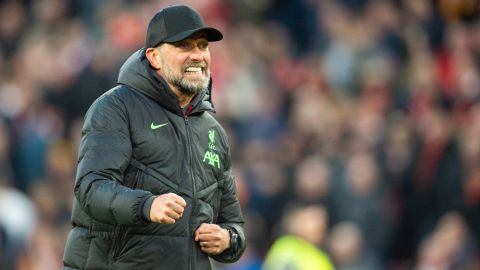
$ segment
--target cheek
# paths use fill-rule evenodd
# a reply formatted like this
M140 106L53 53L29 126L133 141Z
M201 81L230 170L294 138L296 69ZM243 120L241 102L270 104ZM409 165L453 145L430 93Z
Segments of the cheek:
M184 67L187 66L190 61L191 60L187 57L183 56L177 56L172 62L172 66L176 67L175 68L175 70L179 70L179 71L183 70Z
M206 63L207 63L208 66L210 66L211 58L209 53L207 52L204 58Z
M183 61L182 63L179 59L173 58L169 61L165 63L168 67L171 72L173 72L178 73L182 71L183 67Z
M204 61L207 67L206 69L207 73L210 73L211 71L211 61L210 54L206 54L204 58Z

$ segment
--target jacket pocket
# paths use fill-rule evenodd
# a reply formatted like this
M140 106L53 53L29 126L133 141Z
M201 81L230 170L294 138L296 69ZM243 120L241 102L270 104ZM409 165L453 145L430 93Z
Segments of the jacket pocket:
M178 193L182 193L192 197L191 191L181 189L178 183L172 180L165 176L161 173L154 169L149 167L138 161L132 158L131 161L132 166L136 167L140 172L141 176L139 182L136 187L152 192L154 194L163 194L171 192L178 194Z
M139 168L134 166L130 166L128 167L124 177L123 184L127 187L134 189L140 188L142 184L142 180L144 175L144 172Z
M126 237L131 227L125 226L115 226L113 230L110 249L109 250L109 258L112 259L119 257L125 245ZM139 168L135 168L129 172L124 180L124 185L132 189L136 189L142 187L143 177L143 171Z
M221 198L221 191L222 190L218 189L217 190L215 193L215 198L214 203L212 207L214 212L214 217L213 222L216 223L217 223L217 221L219 213Z
M134 181L133 182L131 188L134 189L140 188L142 187L143 173L140 169L137 169L135 173Z
M210 217L209 216L210 222L214 223L217 221L222 195L223 180L220 180L205 188L197 193L198 198L200 202L209 206L207 207L203 206L204 209L207 208L209 209Z
M115 259L120 256L122 250L124 246L127 234L128 228L129 227L121 226L116 226L113 233L110 251L110 258Z
M212 207L214 211L214 223L216 223L218 218L220 207L222 197L222 193L224 181L224 179L218 181L218 185L216 191L215 189L213 205Z

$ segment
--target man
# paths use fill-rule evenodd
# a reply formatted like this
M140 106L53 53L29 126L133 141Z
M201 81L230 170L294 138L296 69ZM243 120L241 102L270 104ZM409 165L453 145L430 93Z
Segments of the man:
M301 270L331 270L335 269L326 253L320 249L325 236L328 222L328 214L326 209L322 205L314 204L312 205L293 205L284 215L282 224L285 234L279 237L270 248L268 252L262 270L292 269Z
M64 269L211 269L209 257L221 262L229 263L238 260L245 248L245 240L241 210L236 194L226 133L215 119L208 113L214 111L211 101L210 56L207 43L224 38L218 30L205 26L203 19L196 11L186 6L170 6L158 12L149 23L146 40L146 46L135 53L127 60L120 70L118 86L108 91L94 102L86 115L79 152L72 218L73 227L68 236L64 257Z

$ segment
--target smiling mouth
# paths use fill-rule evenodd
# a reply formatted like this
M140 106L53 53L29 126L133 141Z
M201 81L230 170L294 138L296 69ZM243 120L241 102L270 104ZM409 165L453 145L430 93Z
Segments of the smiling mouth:
M184 72L187 74L203 74L204 68L202 67L189 67L184 70Z

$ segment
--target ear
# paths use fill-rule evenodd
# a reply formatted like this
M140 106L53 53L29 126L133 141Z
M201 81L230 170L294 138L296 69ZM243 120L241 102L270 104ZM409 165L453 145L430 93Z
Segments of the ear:
M158 48L147 48L146 52L145 53L146 57L148 60L150 64L155 70L159 70L161 68L160 61L160 53Z

